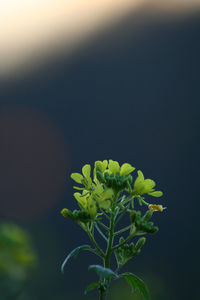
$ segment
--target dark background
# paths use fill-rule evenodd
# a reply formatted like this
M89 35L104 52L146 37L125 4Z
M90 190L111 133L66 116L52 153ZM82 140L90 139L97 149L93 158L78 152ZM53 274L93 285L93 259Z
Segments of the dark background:
M200 13L198 12L178 18L174 16L159 16L149 11L143 11L122 21L83 46L71 56L70 60L64 54L54 57L51 62L20 77L8 79L1 84L0 125L0 175L1 217L3 221L14 220L31 233L35 248L39 258L39 266L33 273L29 283L30 287L31 299L57 299L84 299L83 290L94 278L92 271L87 271L88 265L100 262L95 257L85 252L70 262L64 276L60 272L60 265L67 254L75 247L89 242L85 234L74 224L60 215L60 211L64 206L74 210L77 204L73 198L72 182L69 178L70 172L79 172L83 164L110 158L121 162L128 162L144 172L145 177L155 179L158 189L164 190L164 198L159 200L167 209L161 214L155 214L155 223L159 225L160 231L148 240L140 256L126 266L124 270L131 271L145 280L149 287L153 300L178 300L199 299L199 201L198 196L199 178L198 174L199 156L199 110L200 88L199 84L200 22ZM114 284L110 299L135 299L122 283ZM87 298L94 299L96 295L91 293Z

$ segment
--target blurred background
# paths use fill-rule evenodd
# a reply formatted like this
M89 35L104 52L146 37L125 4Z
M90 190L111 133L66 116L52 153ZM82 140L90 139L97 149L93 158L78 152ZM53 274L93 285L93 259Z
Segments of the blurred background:
M149 239L140 255L124 267L124 271L131 271L145 280L149 288L153 300L199 300L199 227L198 170L200 145L199 134L200 85L199 80L200 58L200 0L169 0L165 3L158 0L72 0L12 0L0 2L0 246L0 299L5 300L67 300L86 299L83 294L84 289L94 278L94 274L87 270L89 264L99 263L98 259L86 252L68 264L64 276L60 271L61 264L67 254L78 245L89 243L87 237L77 225L62 217L59 213L63 207L76 209L76 202L73 198L73 184L69 177L71 172L79 172L83 164L110 158L121 162L128 162L144 172L145 177L155 179L158 188L165 192L161 203L168 208L161 214L155 214L154 220L161 230ZM139 295L132 296L127 284L120 281L112 285L109 300L131 299L141 300ZM97 299L95 292L90 293L87 299Z

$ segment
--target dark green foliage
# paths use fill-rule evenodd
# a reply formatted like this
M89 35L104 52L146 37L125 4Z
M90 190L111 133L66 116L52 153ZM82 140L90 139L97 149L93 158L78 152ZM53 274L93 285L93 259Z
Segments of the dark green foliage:
M142 218L141 213L139 210L138 212L132 211L130 214L130 218L132 222L135 226L138 233L147 233L152 234L157 232L158 231L158 227L154 226L154 223L152 222L148 222L152 215L152 213L151 211L147 211L145 215Z
M122 246L115 250L115 256L117 261L118 267L119 267L123 266L126 262L136 256L140 253L141 249L144 244L146 240L145 238L140 238L136 244L135 246L133 242L129 244L126 243L122 245ZM119 244L121 244L125 241L123 237L122 236L119 240Z
M144 282L139 278L133 274L128 272L120 275L120 277L121 277L125 278L132 288L132 292L134 293L137 289L141 293L144 299L145 300L150 300L150 298L148 290Z
M110 269L109 268L105 268L99 265L90 265L88 269L91 270L95 270L97 274L98 274L101 279L104 278L118 277L118 275Z
M64 268L66 264L69 260L69 259L73 257L76 258L80 251L84 250L94 252L94 250L88 245L83 245L81 246L80 246L71 251L66 258L63 263L61 267L61 272L64 273Z
M130 175L126 176L124 175L120 175L119 171L116 175L110 174L107 173L107 171L104 175L105 183L108 187L112 188L117 191L123 190L124 189L128 187L132 182L132 176Z

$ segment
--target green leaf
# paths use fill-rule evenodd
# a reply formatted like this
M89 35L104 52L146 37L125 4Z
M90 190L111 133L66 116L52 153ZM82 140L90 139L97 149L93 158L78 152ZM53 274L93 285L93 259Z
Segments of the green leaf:
M110 269L109 268L105 268L99 265L90 265L88 269L91 270L91 269L95 270L97 274L98 274L100 278L118 277L119 276Z
M80 246L76 248L72 251L69 254L64 261L61 267L61 272L64 273L64 268L69 259L73 257L76 258L80 251L85 250L93 252L95 251L88 245L83 245L81 246Z
M86 289L84 293L84 294L88 294L86 293L88 292L98 287L99 287L99 282L95 282L95 283L90 284Z
M144 282L139 278L133 274L128 272L120 275L120 277L121 277L125 278L132 288L132 291L133 293L138 289L144 298L146 300L150 300L150 296L147 288Z

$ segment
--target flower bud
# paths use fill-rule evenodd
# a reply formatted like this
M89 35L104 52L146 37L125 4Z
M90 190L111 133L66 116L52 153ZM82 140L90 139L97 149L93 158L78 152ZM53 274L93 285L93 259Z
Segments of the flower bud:
M145 237L141 237L137 242L135 246L136 251L140 250L143 245L145 244L146 240L146 238Z
M143 221L149 221L151 218L153 214L153 211L152 210L148 210L143 217Z
M97 179L98 179L100 183L104 183L105 182L104 177L101 171L97 170L96 173Z
M72 213L69 209L65 208L63 209L62 209L61 213L63 216L63 217L72 219L73 218L73 214Z

